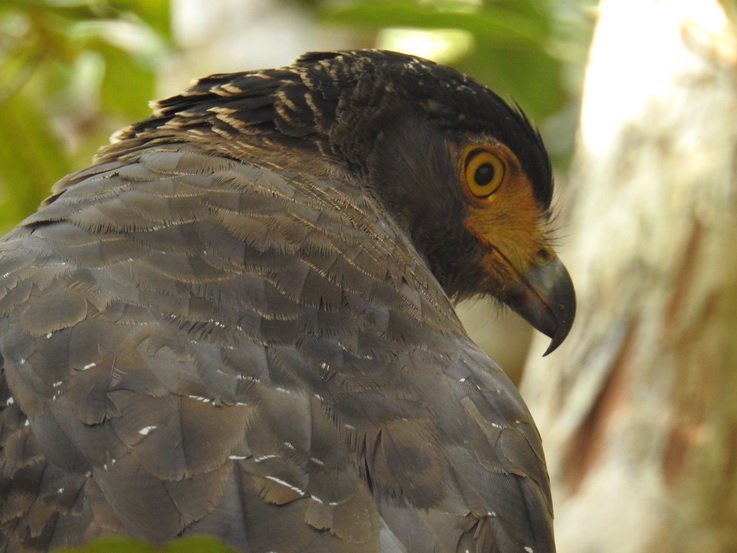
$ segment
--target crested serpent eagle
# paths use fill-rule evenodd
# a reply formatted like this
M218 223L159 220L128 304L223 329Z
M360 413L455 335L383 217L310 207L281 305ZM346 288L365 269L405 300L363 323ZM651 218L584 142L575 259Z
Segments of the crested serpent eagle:
M46 551L109 534L127 534L157 543L193 533L213 534L243 552L553 553L551 498L540 438L526 406L502 370L467 337L451 302L486 294L515 310L558 345L572 324L576 304L570 278L550 245L548 224L552 192L551 167L540 137L522 113L473 80L453 70L416 57L381 51L310 53L284 68L208 76L181 94L156 103L151 117L121 130L90 167L59 180L47 201L0 241L0 551Z

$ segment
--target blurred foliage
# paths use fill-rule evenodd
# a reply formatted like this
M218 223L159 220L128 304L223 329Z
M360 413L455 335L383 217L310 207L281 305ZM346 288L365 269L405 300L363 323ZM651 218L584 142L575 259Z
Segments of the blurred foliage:
M56 553L235 553L235 551L214 537L205 535L194 535L189 537L177 539L159 547L140 540L125 536L108 536L97 539L83 546L67 548L55 549Z
M6 228L36 209L54 181L79 166L88 164L92 154L115 128L148 114L147 101L153 98L157 65L170 43L168 0L0 0L0 155L0 228Z

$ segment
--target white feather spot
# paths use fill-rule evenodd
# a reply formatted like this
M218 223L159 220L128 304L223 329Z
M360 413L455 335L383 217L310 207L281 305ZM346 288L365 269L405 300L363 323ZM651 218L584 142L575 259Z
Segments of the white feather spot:
M50 339L53 335L53 333L52 332L48 332L45 336L46 339Z
M157 429L157 425L150 425L142 428L137 432L141 435L146 436L153 430Z
M188 395L189 398L192 399L205 403L210 403L213 401L210 399L205 397L194 395Z
M82 367L82 370L87 370L96 366L97 366L97 364L96 362L92 362L87 364Z
M266 455L254 458L254 462L258 463L263 461L266 460L278 457L277 455L273 454L270 454Z
M245 456L235 455L230 455L228 458L231 460L244 460L248 457Z
M325 463L319 459L318 459L314 457L310 457L309 460L316 464L320 466L325 466Z
M532 547L526 546L525 545L524 550L528 553L534 553L534 551Z
M56 381L58 382L54 382L52 385L53 388L57 388L61 386L63 383L63 381Z
M285 487L301 495L305 494L304 490L292 485L285 481L270 475L266 475L265 478Z
M295 450L295 447L291 442L285 441L284 440L283 445L289 449L294 450Z
M9 397L6 402L6 405L11 405L15 403L13 397Z

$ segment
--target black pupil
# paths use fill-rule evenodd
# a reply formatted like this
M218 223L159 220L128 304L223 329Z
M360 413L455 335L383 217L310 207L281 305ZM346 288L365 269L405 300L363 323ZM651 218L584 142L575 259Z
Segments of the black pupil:
M475 172L474 177L475 183L479 186L483 186L487 185L491 182L494 177L494 173L495 173L493 165L489 163L484 163L477 168Z

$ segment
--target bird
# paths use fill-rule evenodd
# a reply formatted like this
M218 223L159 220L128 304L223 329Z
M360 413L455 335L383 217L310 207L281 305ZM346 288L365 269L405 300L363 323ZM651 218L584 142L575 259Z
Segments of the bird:
M209 534L246 553L418 552L553 553L552 495L539 432L518 391L500 368L469 338L454 309L457 300L489 295L551 338L549 353L564 340L575 318L575 295L571 278L556 253L551 235L552 169L541 136L519 107L457 70L414 56L379 49L308 53L282 68L208 75L182 93L154 103L150 117L120 130L89 167L58 180L41 206L0 240L0 552L47 551L121 533L159 545L181 536Z

